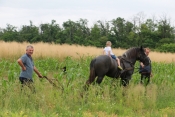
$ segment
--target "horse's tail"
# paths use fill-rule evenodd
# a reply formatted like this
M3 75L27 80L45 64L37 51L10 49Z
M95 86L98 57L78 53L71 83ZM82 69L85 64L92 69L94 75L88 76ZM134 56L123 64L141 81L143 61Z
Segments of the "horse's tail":
M86 85L88 88L89 84L90 84L94 81L96 76L95 75L95 70L94 66L96 59L93 59L90 64L90 71L89 78L86 82Z

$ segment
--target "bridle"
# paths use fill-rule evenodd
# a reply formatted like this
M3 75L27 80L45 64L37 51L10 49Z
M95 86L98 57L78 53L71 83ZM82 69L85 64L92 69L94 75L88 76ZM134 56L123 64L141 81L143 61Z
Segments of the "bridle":
M125 52L121 58L121 61L125 69L121 72L121 74L127 71L134 70L135 69L134 65L135 64L126 58L128 58L128 54L126 53ZM145 61L146 60L146 56L145 58L142 58L142 55L139 51L138 55L139 54L137 58L137 59ZM124 61L130 64L131 67L126 67L125 63L124 62ZM137 73L139 71L138 69ZM135 48L134 51L136 50ZM135 72L134 71L134 73L135 73Z

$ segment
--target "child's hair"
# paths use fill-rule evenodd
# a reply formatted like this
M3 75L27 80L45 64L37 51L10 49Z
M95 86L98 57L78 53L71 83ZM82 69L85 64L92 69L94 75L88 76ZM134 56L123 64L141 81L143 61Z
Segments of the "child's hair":
M111 44L111 41L107 41L106 44L106 46L111 46L112 42Z

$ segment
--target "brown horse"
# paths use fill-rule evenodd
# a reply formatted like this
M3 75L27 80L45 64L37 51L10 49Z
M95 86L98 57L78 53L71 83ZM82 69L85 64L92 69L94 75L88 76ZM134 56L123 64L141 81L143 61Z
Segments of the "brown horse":
M95 78L97 77L96 83L100 84L102 81L105 75L112 78L121 78L121 83L123 86L127 86L128 85L132 75L134 71L134 66L137 60L143 62L144 65L148 65L149 63L149 62L146 55L144 51L144 49L141 45L141 47L135 47L131 48L125 52L122 56L119 57L121 63L121 67L123 68L122 72L119 68L118 70L118 66L117 61L106 55L101 55L93 59L90 64L90 73L89 78L86 83L86 89L93 81L94 83Z

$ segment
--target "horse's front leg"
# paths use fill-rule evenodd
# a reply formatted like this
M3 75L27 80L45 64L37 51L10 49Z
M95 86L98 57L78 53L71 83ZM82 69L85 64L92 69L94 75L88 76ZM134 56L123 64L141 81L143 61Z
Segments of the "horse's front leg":
M125 78L126 79L121 79L121 85L126 86L130 85L129 84L129 80Z
M131 80L131 75L130 75L126 77L126 73L125 75L121 76L121 85L126 86L130 85L129 84L130 78Z

